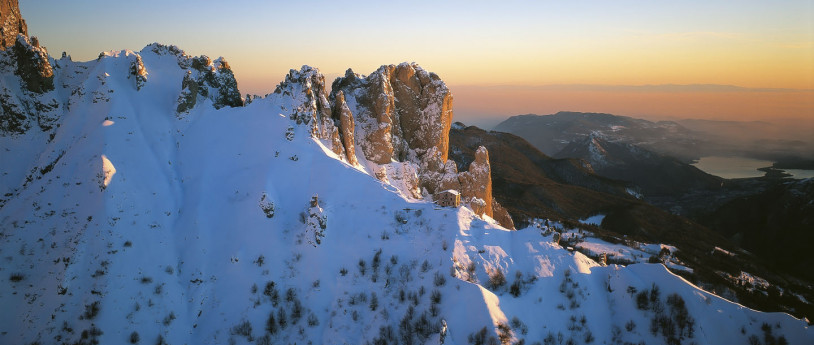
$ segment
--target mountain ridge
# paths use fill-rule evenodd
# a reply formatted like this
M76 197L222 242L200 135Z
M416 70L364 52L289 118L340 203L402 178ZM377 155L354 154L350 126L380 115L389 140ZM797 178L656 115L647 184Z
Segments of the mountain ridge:
M814 331L803 321L782 313L759 313L702 290L658 265L605 266L578 252L574 254L556 243L560 236L579 236L556 222L512 232L468 207L442 208L412 193L420 181L412 160L372 164L356 145L357 165L347 158L350 132L361 137L361 121L351 121L341 104L331 109L316 69L306 67L291 71L275 93L233 107L220 101L231 92L225 60L189 59L150 50L137 53L122 50L84 63L52 58L54 89L40 93L24 89L24 79L10 67L0 71L0 84L22 110L37 101L56 99L52 127L33 126L41 112L24 113L31 126L22 132L0 134L0 160L13 163L0 181L5 200L0 209L0 251L3 257L0 303L8 312L0 314L0 342L87 344L99 343L250 344L291 343L420 343L513 342L557 340L591 343L599 339L627 342L695 341L709 343L763 336L804 343L814 339ZM8 50L0 53L3 66L14 66L16 55ZM455 165L448 161L429 172L451 172ZM348 93L342 92L348 110L360 113ZM392 113L379 113L375 120L386 127ZM483 153L475 171L486 172ZM378 99L398 104L395 93ZM734 336L721 330L743 329ZM458 171L449 181L462 182ZM646 329L655 320L657 333ZM637 305L639 295L650 302ZM769 324L768 334L757 327ZM338 129L333 114L340 114Z

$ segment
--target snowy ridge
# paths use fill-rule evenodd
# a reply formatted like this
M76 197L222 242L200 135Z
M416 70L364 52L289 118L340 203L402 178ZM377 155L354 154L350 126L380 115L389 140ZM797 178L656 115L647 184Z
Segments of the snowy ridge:
M765 322L774 336L799 344L814 342L814 329L784 313L758 313L700 290L659 265L602 266L581 253L571 253L534 228L510 231L467 208L442 208L404 192L415 172L391 162L384 179L368 166L351 164L334 150L333 140L314 133L313 120L326 108L312 87L292 79L285 89L242 107L217 107L218 98L200 96L184 116L178 116L178 100L190 67L179 64L181 53L166 54L154 44L137 53L123 50L90 62L73 62L67 57L53 61L55 90L38 97L20 90L16 74L3 69L1 84L18 98L51 97L59 103L58 124L48 130L33 126L22 133L0 136L0 160L8 163L0 183L5 200L0 209L0 306L0 343L148 343L191 344L350 343L434 343L463 344L489 338L530 343L572 339L575 343L660 343L673 339L688 343L716 344L765 335L760 328ZM212 74L223 69L222 61L203 64ZM221 91L200 71L205 86ZM147 78L139 89L136 75ZM657 320L655 335L650 329L652 320ZM448 327L442 336L442 319Z

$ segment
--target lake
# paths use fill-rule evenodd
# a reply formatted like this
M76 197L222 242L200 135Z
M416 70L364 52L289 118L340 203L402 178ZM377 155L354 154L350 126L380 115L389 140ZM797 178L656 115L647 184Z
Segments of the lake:
M814 170L792 169L784 169L783 171L792 175L792 178L799 179L814 178Z
M703 171L713 175L729 179L736 178L762 177L765 173L756 169L760 168L772 166L772 161L740 157L709 156L703 157L693 165Z
M765 172L756 169L772 166L772 161L741 157L711 156L703 157L697 162L692 165L707 173L717 176L729 179L736 178L742 178L759 177L764 176ZM814 170L790 169L784 169L785 172L791 174L794 179L814 178Z

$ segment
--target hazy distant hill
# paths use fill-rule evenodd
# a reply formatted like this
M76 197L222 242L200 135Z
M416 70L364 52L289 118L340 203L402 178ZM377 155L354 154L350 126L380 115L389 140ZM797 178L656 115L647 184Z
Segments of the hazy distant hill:
M697 133L698 137L703 138L702 151L703 155L743 156L792 163L789 168L810 168L814 157L814 120L777 120L772 122L764 121L725 121L698 119L686 119L676 121L681 125Z
M621 203L627 203L634 199L627 191L624 183L596 175L579 160L571 159L554 159L542 153L523 139L512 134L493 131L488 132L473 126L466 127L457 122L450 131L450 159L454 160L458 166L467 166L472 160L478 146L483 145L489 150L492 170L494 195L518 223L525 218L582 219L607 210Z
M696 189L718 189L723 179L706 173L695 167L684 163L670 157L650 151L629 143L609 141L598 136L591 135L582 139L573 141L556 154L556 158L578 158L589 162L594 171L601 176L629 182L636 187L644 196L673 195L681 194Z
M685 162L689 162L699 157L699 140L696 133L674 122L668 121L655 122L623 116L600 113L560 112L552 115L519 115L511 117L496 126L493 130L511 133L524 138L544 153L552 156L557 154L571 142L579 140L589 136L599 137L609 141L618 141L636 145L657 152L673 156Z

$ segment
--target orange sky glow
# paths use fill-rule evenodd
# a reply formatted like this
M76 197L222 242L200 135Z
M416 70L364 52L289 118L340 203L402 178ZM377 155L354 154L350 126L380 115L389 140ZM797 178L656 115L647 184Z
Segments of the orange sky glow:
M92 60L102 51L129 49L137 51L152 41L176 45L191 55L225 56L232 66L242 92L262 95L272 92L288 71L306 64L321 69L329 83L351 67L356 73L369 74L381 65L414 62L439 75L453 91L456 119L481 125L512 115L527 113L547 114L562 110L605 112L633 116L728 119L814 118L814 2L809 0L767 1L692 0L677 2L658 2L589 0L576 2L510 0L501 2L443 1L419 0L409 4L369 1L339 2L334 1L276 2L249 0L224 8L220 2L201 0L193 6L181 1L144 0L140 5L100 0L73 1L21 1L20 6L30 31L56 57L64 50L76 60ZM696 85L701 84L734 85L742 89L694 90L663 90L660 85Z

